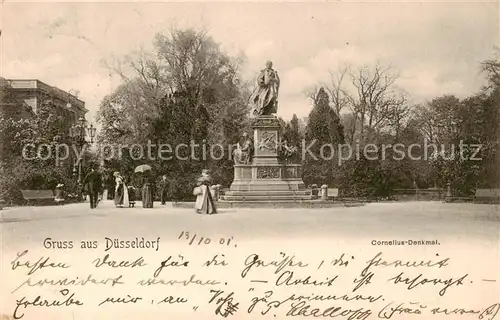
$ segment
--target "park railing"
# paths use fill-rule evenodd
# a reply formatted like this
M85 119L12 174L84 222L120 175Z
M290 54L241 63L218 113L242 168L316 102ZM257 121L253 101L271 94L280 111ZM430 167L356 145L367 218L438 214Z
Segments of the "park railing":
M394 199L398 201L440 201L445 200L446 190L441 188L430 188L428 189L395 189L393 193Z

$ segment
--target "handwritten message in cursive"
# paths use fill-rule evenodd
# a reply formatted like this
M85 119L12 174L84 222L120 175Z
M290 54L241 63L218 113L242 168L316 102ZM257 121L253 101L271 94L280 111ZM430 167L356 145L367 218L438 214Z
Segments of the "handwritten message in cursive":
M232 318L237 319L274 318L281 319L290 317L310 319L316 318L359 319L473 319L490 320L497 319L500 307L497 295L485 296L469 305L456 297L465 297L472 291L480 291L485 281L496 282L461 270L454 260L435 248L416 259L405 258L404 251L385 250L345 252L336 248L312 248L295 251L291 248L284 249L262 246L242 245L232 236L215 237L190 231L182 231L168 239L136 237L130 239L70 240L45 239L37 250L25 249L11 258L9 272L14 280L9 294L12 302L9 317L13 319L38 319L49 311L62 316L70 314L74 317L84 310L97 314L119 310L130 313L140 310L187 318L209 319Z

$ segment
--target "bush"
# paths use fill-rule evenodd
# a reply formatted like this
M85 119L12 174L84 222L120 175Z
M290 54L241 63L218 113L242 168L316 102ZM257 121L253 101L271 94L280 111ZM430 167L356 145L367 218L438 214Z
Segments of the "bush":
M62 183L68 188L74 186L75 182L67 170L67 168L52 166L45 166L32 162L23 161L19 159L12 164L2 163L2 178L0 181L0 197L8 203L15 204L21 204L25 201L22 196L21 190L38 190L43 189L54 190L57 184Z
M341 170L340 185L339 189L342 197L382 197L384 198L391 197L402 175L399 168L395 162L370 161L362 157L359 161L355 160L351 160L344 163Z

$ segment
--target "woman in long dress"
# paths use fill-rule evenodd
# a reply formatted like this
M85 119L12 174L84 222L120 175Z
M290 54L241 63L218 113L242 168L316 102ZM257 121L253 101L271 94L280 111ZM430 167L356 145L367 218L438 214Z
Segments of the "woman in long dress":
M142 200L143 208L153 208L153 195L151 179L150 172L145 172L147 173L144 173L143 181L142 194Z
M123 206L127 208L130 207L130 203L129 196L128 188L127 184L128 182L123 176L122 179L124 183L124 197Z
M197 186L195 189L194 193L197 197L195 204L195 209L196 213L201 214L213 214L217 213L217 211L211 193L210 188L212 180L208 169L204 169L201 176L197 181Z
M126 187L124 178L121 176L119 172L115 172L114 174L115 178L115 206L118 207L129 207L128 191L127 187Z

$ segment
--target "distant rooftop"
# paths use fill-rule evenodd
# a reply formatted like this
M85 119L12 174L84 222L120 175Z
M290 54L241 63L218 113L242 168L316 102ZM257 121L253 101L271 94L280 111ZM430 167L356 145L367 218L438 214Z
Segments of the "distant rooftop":
M77 106L84 111L88 111L85 107L85 102L81 100L75 95L71 93L58 88L54 86L51 86L37 79L5 79L13 89L29 89L40 90L52 94L65 101L72 102L77 102L71 104Z

